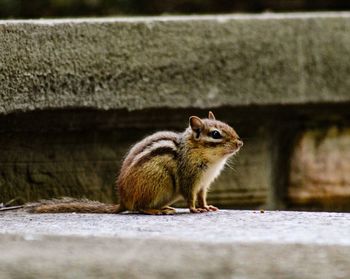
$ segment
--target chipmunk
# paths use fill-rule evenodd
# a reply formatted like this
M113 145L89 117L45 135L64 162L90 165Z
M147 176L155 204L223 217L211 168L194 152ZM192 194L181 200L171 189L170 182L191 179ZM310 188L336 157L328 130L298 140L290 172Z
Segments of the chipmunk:
M120 201L119 205L109 205L97 202L68 200L64 202L51 201L34 206L32 211L38 213L70 212L93 213L119 213L125 211L130 211L148 214L175 214L175 209L170 206L180 198L184 198L190 211L194 213L215 211L219 209L212 205L208 205L206 200L207 192L211 184L223 169L228 158L237 153L244 144L232 127L216 119L213 113L209 112L208 119L202 119L194 115L189 118L189 127L182 133L178 133L166 131L158 132L143 139L132 147L123 162L117 182Z

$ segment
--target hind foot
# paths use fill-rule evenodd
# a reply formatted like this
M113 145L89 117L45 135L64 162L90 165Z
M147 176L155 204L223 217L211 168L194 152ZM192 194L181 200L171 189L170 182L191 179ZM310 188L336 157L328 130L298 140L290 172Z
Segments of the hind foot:
M142 213L150 215L171 215L176 213L175 209L170 207L165 207L161 209L140 209L139 211Z
M169 206L165 206L161 209L165 209L172 210L176 211L177 210L173 207Z
M208 212L212 211L216 211L220 210L216 207L211 205L206 205L208 206L204 206L200 208L197 209L202 209L207 211Z

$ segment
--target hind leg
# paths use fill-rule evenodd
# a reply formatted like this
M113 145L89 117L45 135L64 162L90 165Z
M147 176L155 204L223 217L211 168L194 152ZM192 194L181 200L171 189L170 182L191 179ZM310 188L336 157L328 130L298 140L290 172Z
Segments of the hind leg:
M165 206L160 206L159 205L160 209L155 208L151 209L140 209L139 211L142 213L152 215L169 215L176 214L176 209L168 205L163 205ZM176 197L172 198L170 202L166 203L167 204L171 204L177 200L179 200L178 199L177 195Z
M170 206L165 206L161 209L175 210L175 208Z
M138 211L145 214L154 215L171 215L176 213L176 212L175 208L169 206L170 203L169 200L172 201L173 199L174 198L170 198L162 201L160 200L156 201L158 202L153 202L153 203L149 205L144 208L141 207Z
M168 207L164 207L160 209L140 209L139 211L142 213L150 215L171 215L176 213L175 209Z
M172 215L176 213L176 212L175 208L168 206L162 208L163 214L170 215Z
M171 205L176 202L180 199L181 199L181 196L180 195L176 195L173 197L172 198L169 203L166 204L168 205L163 206L162 209L164 209L173 210L174 212L175 213L176 213L176 209L175 208L170 206Z
M177 195L176 191L176 182L173 178L176 166L172 157L166 154L151 159L135 169L131 168L125 177L122 186L122 195L124 204L129 210L136 211L146 214L156 215L169 214L174 214L175 210L168 207Z

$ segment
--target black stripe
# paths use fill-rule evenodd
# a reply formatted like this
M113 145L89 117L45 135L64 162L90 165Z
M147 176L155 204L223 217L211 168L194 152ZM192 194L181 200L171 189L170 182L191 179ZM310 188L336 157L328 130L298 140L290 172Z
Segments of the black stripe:
M139 159L136 163L136 165L141 165L155 157L159 156L168 155L173 156L171 157L175 159L177 156L177 151L170 147L159 147L146 154Z
M222 144L225 142L221 141L219 142L204 142L203 146L204 145L206 147L217 147L217 146Z
M148 148L153 145L153 144L163 140L173 142L176 147L179 145L178 138L175 137L163 136L162 137L154 139L150 139L150 143L149 141L146 145L144 145L132 155L136 156L141 153Z
M208 168L207 163L203 162L201 162L198 166L199 169L203 171L204 171Z
M162 140L166 140L172 142L173 142L176 147L179 145L179 140L178 136L175 132L173 135L162 135L160 134L156 137L153 135L147 137L141 141L135 144L135 146L131 149L135 149L132 152L130 151L127 156L123 163L123 165L127 166L131 164L137 155L141 154L144 151L155 143ZM173 132L168 132L171 133Z
M178 192L177 191L176 181L175 174L169 170L168 169L169 173L170 177L171 177L173 189L174 193Z
M168 174L170 176L173 190L174 194L175 193L177 189L176 184L176 180L175 175L172 169L167 166L162 167L164 168L164 169Z

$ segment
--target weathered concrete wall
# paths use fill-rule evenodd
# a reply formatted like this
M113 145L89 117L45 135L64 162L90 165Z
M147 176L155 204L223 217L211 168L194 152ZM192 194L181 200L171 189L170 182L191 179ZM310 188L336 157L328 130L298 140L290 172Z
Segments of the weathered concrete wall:
M157 107L206 108L224 105L277 104L296 104L350 101L348 73L350 66L346 57L350 57L350 13L274 14L238 16L214 16L127 18L67 20L0 21L0 113L41 109L78 107L83 108L118 109L125 108L129 110Z
M117 200L114 183L121 160L129 146L143 137L157 130L169 130L182 131L187 124L188 116L195 114L206 115L208 109L214 109L219 118L234 126L246 144L233 163L233 170L228 168L215 183L209 196L210 202L222 207L257 207L282 208L286 206L310 205L322 188L318 183L306 203L298 202L296 197L307 189L310 182L296 183L293 177L295 168L291 168L290 159L298 150L294 151L296 137L303 131L323 129L334 126L350 127L350 78L350 61L350 13L325 13L168 17L16 21L0 21L0 203L16 198L18 202L65 195L78 197L82 196L109 202ZM318 206L323 209L335 209L334 204ZM341 139L340 133L332 142L337 145ZM313 181L320 181L318 173L313 173ZM333 156L328 148L325 156ZM347 183L342 189L349 189Z

